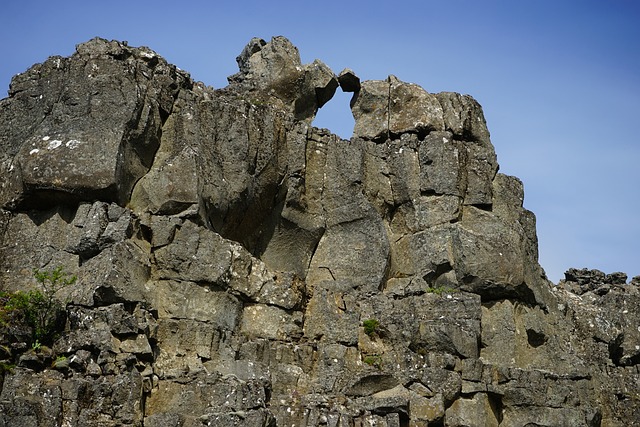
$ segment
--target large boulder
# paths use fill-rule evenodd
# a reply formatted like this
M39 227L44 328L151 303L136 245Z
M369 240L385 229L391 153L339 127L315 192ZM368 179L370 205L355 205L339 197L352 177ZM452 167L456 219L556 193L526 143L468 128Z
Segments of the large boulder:
M125 204L128 200L133 186L151 167L159 142L162 125L172 110L174 100L180 88L190 84L188 76L147 48L131 48L122 43L97 38L77 46L75 54L71 58L52 57L42 64L38 64L12 80L8 98L1 105L0 145L3 153L2 172L5 178L0 189L0 203L4 206L35 205L40 199L52 204L61 198L92 201L97 199Z
M252 39L237 58L240 72L228 78L232 87L239 85L259 102L267 97L274 97L287 109L294 113L296 119L312 121L318 109L332 98L338 86L338 79L330 68L319 60L303 65L297 48L285 37L280 36L272 38L269 42L256 38Z

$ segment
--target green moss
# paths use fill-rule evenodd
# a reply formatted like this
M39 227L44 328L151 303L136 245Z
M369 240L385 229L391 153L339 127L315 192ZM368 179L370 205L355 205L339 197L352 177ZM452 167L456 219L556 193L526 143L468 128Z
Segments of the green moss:
M458 290L457 289L445 286L438 286L434 287L428 287L425 292L438 295L448 294L458 292Z
M367 335L372 336L378 332L380 325L379 321L376 319L370 319L363 321L363 323L364 331Z
M0 375L6 373L4 372L12 373L16 365L14 364L4 362L0 362Z
M378 368L378 369L382 369L382 360L381 356L376 354L371 354L373 355L367 355L363 358L363 362L367 364L368 365Z

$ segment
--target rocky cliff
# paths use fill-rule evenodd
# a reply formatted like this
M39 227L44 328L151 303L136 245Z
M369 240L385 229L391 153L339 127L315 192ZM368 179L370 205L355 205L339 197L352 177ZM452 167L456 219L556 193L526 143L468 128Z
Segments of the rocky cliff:
M222 90L205 87L149 49L97 38L78 46L71 58L52 57L13 78L7 98L0 101L0 287L6 300L33 290L52 293L32 270L64 272L62 277L76 277L52 296L64 306L50 335L41 334L5 306L1 329L0 425L13 426L438 426L640 426L640 277L627 284L625 275L573 269L558 287L550 283L538 263L535 215L523 208L523 184L516 178L498 173L498 165L480 105L472 97L455 93L434 94L392 76L380 81L361 81L351 69L336 74L320 61L302 65L297 49L281 36L268 41L253 38L237 58L239 70ZM347 141L311 125L314 116L338 89L353 93L354 136Z

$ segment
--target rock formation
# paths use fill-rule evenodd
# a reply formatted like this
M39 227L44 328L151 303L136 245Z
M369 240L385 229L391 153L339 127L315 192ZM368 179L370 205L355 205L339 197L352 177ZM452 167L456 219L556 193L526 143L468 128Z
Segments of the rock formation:
M251 40L237 59L239 70L222 90L205 87L149 49L96 38L78 46L71 58L52 57L13 78L7 98L0 101L0 291L13 292L39 288L31 270L61 268L78 280L55 295L65 306L66 325L47 343L3 323L0 425L13 426L412 426L640 426L640 279L574 269L558 287L550 283L538 263L535 215L523 208L523 184L516 178L498 173L498 164L480 105L472 97L455 93L433 94L393 76L381 81L361 81L351 69L337 75L320 61L302 65L297 49L284 37ZM318 110L340 88L353 94L354 136L347 141L311 124Z

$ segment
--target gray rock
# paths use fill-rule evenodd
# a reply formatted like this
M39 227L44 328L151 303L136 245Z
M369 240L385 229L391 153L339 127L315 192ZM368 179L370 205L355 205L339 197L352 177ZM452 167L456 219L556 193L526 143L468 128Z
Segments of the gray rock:
M386 138L389 134L389 113L388 109L390 84L386 81L362 81L360 87L360 91L356 92L351 103L352 112L355 120L354 135L366 139Z
M296 340L300 338L302 334L301 326L302 322L302 313L296 312L292 315L279 308L266 305L258 304L245 307L242 318L241 332L251 337L256 337L281 340L281 341Z
M390 76L384 81L365 81L360 84L360 90L356 92L352 105L352 111L356 122L354 130L354 135L367 139L384 139L407 132L419 133L434 130L444 130L443 115L442 107L435 96L416 85L402 82L394 76Z
M316 284L313 296L307 304L304 331L305 336L312 340L327 340L334 342L346 343L352 345L357 342L359 321L355 297L348 294L349 284L337 288L334 281L326 281Z
M51 297L66 309L66 324L57 328L52 348L36 344L25 314L11 307L9 294L0 295L0 425L165 426L379 425L383 426L462 425L632 425L640 418L638 394L640 279L616 273L571 269L559 286L551 286L538 262L535 216L523 207L523 183L500 173L482 109L472 97L453 93L434 94L393 77L363 82L348 68L337 77L321 60L302 65L297 49L283 36L269 40L252 39L237 58L239 69L226 88L216 90L197 83L149 49L98 39L79 45L71 58L53 57L13 79L8 97L0 102L0 291L45 291L33 277L33 270L61 267L79 280ZM331 98L338 85L354 94L350 107L356 121L354 136L348 141L310 125L318 109Z
M455 401L446 411L446 425L451 426L466 426L476 424L486 426L498 426L502 417L501 413L496 413L499 409L495 407L496 403L491 401L486 393L476 393L470 398L461 398Z
M71 293L72 302L82 305L93 305L100 306L123 302L141 302L145 300L145 294L144 283L149 279L150 269L148 254L131 239L114 245L92 258L84 264L84 268L79 271L76 287Z
M210 422L216 425L226 425L231 420L239 421L246 418L255 420L250 425L269 425L263 422L270 417L265 410L266 398L265 387L257 381L245 382L232 377L226 378L221 378L217 375L208 375L201 373L190 382L160 381L157 388L153 390L146 402L147 417L159 417L173 419L167 414L176 414L187 423L198 421Z
M347 281L351 287L369 291L374 291L381 288L384 276L388 265L389 253L389 246L383 224L378 221L359 220L331 227L322 237L311 261L307 278L308 285L313 288L323 281Z
M118 42L97 38L77 46L76 53L70 58L53 57L13 79L8 99L4 100L3 110L8 111L3 117L1 145L9 156L8 185L2 187L1 205L37 204L42 201L51 205L58 196L73 200L100 200L127 203L133 184L149 170L159 143L160 127L172 109L173 101L179 88L189 84L189 78L148 48L130 48ZM33 99L30 117L39 117L38 124L24 125L18 130L10 131L16 124L11 118L18 116L27 98Z
M181 211L198 201L198 182L197 167L198 146L194 141L198 136L199 127L194 122L193 118L198 114L197 103L199 97L197 93L186 91L179 91L172 113L163 124L158 150L150 170L136 183L131 195L130 207L137 212L147 211L156 214L173 214Z
M189 319L212 323L220 328L231 330L235 329L239 320L242 305L235 297L225 292L213 291L206 286L201 286L192 282L164 281L149 282L147 288L150 300L158 312L158 318Z
M52 370L36 373L20 369L5 378L1 403L0 420L7 425L25 426L30 425L62 425L60 421L63 418L73 425L97 426L102 425L140 425L142 421L140 378L136 371L116 376L104 377L94 381L82 379L65 378L62 373ZM37 399L29 398L34 395L43 397Z
M312 121L318 109L328 101L333 95L338 86L338 81L335 75L325 64L318 60L310 64L301 65L298 49L282 36L272 38L270 42L257 39L252 39L237 59L240 69L239 73L228 78L231 85L237 84L260 99L267 100L270 96L282 102L283 106L293 112L297 119Z
M440 104L443 111L443 118L445 130L449 131L458 138L465 141L472 141L484 146L491 146L490 137L482 109L478 102L470 96L449 92L443 92L435 95Z
M355 73L353 70L346 68L340 72L338 76L338 81L342 90L345 92L358 92L361 86L359 77Z

